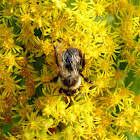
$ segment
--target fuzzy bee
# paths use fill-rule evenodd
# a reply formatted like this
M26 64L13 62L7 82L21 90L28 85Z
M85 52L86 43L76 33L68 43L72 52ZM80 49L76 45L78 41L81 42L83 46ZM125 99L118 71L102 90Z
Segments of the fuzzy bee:
M81 84L82 77L83 77L85 81L91 84L92 84L92 81L89 80L89 78L83 76L81 72L83 71L85 64L85 54L81 54L83 53L77 48L71 47L69 48L65 51L61 53L61 56L60 56L58 51L57 48L60 44L61 43L57 43L57 46L53 45L54 47L55 53L56 63L59 68L59 72L58 76L53 78L51 81L51 82L55 82L58 81L61 87L59 90L59 93L64 93L68 96L73 96L77 89L81 90L79 88Z

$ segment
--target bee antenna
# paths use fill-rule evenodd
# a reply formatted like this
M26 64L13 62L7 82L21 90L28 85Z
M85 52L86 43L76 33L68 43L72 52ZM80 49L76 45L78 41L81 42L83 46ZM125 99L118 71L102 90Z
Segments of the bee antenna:
M77 94L77 96L82 96L82 97L87 95L81 94Z
M56 46L54 45L54 41L51 40L51 41L53 45L54 49L56 49Z
M65 95L67 94L60 94L58 95L47 95L47 97L54 96L58 96Z

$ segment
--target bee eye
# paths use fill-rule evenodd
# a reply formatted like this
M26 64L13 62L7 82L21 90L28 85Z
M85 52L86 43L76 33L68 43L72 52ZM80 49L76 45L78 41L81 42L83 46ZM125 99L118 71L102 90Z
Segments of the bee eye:
M72 76L73 75L69 75L68 78L71 78Z
M68 82L71 86L72 80L71 76L72 78L71 74L69 77L68 75Z
M68 83L71 84L72 80L70 79L69 78Z

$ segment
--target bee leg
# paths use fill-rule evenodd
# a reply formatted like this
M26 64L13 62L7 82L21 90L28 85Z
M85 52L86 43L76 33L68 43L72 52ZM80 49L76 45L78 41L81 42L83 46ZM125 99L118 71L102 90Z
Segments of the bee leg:
M85 53L82 58L82 63L81 61L82 69L79 70L79 72L82 72L84 70L85 64Z
M59 67L58 58L58 56L57 47L53 44L55 52L55 57L57 66Z
M53 82L57 82L58 78L58 76L55 77L51 80L47 82L43 82L43 84Z
M80 73L80 74L87 83L93 84L93 83L89 78L82 76L84 75Z
M78 91L81 92L81 88L79 86Z
M53 78L50 82L57 82L58 78L58 76L57 76Z
M82 60L83 58L82 63L82 72L85 66L85 55L84 53Z
M75 92L76 94L76 90L67 90L67 91L66 95L69 96L73 96L74 94Z
M60 95L62 92L63 94L63 89L61 87L59 90Z

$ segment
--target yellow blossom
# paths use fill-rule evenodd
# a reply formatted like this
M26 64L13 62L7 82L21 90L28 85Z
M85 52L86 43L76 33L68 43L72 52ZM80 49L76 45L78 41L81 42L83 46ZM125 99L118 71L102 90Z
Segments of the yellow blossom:
M130 134L140 136L140 98L139 94L140 62L140 7L138 1L130 0L27 0L2 0L0 6L0 97L0 139L21 140L56 140L60 139L75 140L83 140L87 139L94 140L124 140L129 139ZM79 49L83 55L81 57L82 62L77 64L75 69L78 69L79 75L82 79L80 86L73 96L68 96L64 93L59 93L64 87L60 85L58 81L54 82L52 79L63 78L63 68L59 68L64 64L62 56L63 52L70 47ZM55 46L57 46L58 58L59 66L56 62ZM92 82L88 83L84 80L83 76L90 79ZM83 68L83 71L79 70L78 67Z
M22 44L27 44L28 42L33 43L34 43L33 38L34 34L34 30L32 26L31 27L29 24L30 28L25 26L22 28L20 33L17 39L15 39L19 42L22 42Z

